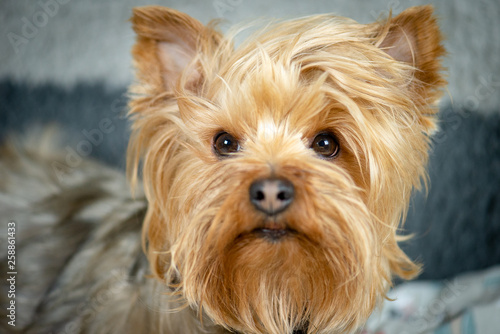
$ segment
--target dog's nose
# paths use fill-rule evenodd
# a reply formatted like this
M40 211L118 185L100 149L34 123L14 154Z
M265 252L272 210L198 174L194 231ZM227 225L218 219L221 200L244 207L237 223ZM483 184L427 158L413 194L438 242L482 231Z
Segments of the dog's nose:
M254 206L259 210L270 216L272 216L282 212L287 209L292 202L294 197L294 185L289 181L282 178L268 178L255 181L250 187L250 199Z

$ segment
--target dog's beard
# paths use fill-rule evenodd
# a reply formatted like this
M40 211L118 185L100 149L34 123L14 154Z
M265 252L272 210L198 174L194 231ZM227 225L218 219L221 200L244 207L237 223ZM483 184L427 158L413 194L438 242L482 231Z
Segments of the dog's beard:
M230 161L224 167L207 171L196 187L204 192L187 191L174 197L193 204L189 213L180 214L172 225L181 226L178 237L172 240L170 270L166 273L168 281L181 279L177 289L192 307L201 309L217 323L236 330L258 332L291 333L295 330L307 328L312 332L317 328L326 333L349 330L360 325L370 313L379 296L383 295L388 284L388 264L383 262L381 242L385 228L379 225L362 200L361 190L353 182L346 172L322 163L307 166L281 168L279 175L291 181L297 189L293 205L284 213L270 218L256 212L248 198L249 183L270 172L263 167L249 172L247 163L244 171L238 172L238 164Z

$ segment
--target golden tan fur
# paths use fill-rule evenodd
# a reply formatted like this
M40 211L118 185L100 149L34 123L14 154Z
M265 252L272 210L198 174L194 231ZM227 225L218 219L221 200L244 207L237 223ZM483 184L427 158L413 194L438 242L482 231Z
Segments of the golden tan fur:
M149 205L143 228L144 245L153 271L157 279L173 287L180 299L221 327L246 333L327 333L350 332L360 327L389 288L393 275L408 279L416 275L420 269L399 248L398 228L404 219L411 194L425 177L430 135L435 127L435 104L445 83L441 75L441 36L430 6L412 8L387 21L364 25L345 18L323 15L276 23L255 34L239 47L233 47L233 33L225 37L211 25L205 26L183 13L160 7L137 8L131 21L138 36L133 52L138 81L131 89L133 97L130 103L133 133L129 148L129 177L134 185L142 161L142 176ZM270 221L257 212L248 200L248 189L254 180L270 176L284 177L294 184L297 195L289 209ZM338 139L341 150L335 160L320 159L309 147L314 136L323 131L332 132ZM213 152L213 139L221 130L230 133L241 143L241 151L223 160ZM251 233L256 227L287 226L297 232L276 243Z

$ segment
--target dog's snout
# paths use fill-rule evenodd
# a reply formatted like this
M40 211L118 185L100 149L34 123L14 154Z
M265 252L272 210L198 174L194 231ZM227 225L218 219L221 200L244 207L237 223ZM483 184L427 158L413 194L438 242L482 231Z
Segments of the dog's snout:
M292 202L294 198L295 192L293 184L288 180L281 178L268 178L255 181L250 187L250 199L254 206L260 211L270 216L273 216L286 210Z

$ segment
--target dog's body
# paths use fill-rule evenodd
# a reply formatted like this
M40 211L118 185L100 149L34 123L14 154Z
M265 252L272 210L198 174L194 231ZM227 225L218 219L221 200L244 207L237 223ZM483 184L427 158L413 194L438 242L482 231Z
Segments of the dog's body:
M133 133L129 149L129 178L138 187L137 174L141 160L146 201L125 196L124 176L91 162L84 162L76 173L63 174L64 157L39 148L32 152L5 146L0 169L8 181L2 190L4 216L19 222L18 263L28 275L18 276L18 330L33 333L222 333L230 331L245 333L344 333L359 329L390 286L393 275L411 279L420 269L399 249L397 231L413 191L425 176L430 134L435 128L435 104L445 83L440 74L441 36L430 7L415 7L384 23L362 25L347 19L324 15L275 24L235 49L230 38L182 13L154 6L135 10L132 22L138 38L133 51L138 81L132 88L131 111ZM54 178L54 167L65 179ZM25 196L30 183L36 190Z
M169 290L156 280L148 278L149 266L141 245L141 230L147 204L144 196L138 193L132 198L124 173L87 160L71 171L60 170L58 166L67 166L66 156L54 140L59 136L51 129L40 135L32 135L32 140L12 143L2 148L0 169L3 182L0 199L0 214L16 224L16 266L17 270L15 296L16 308L15 327L2 320L0 324L0 332L11 333L55 334L86 333L200 333L199 321L194 313L186 309L176 313L171 312L172 306L177 304L165 293ZM9 321L7 291L3 290L1 316ZM2 261L1 266L4 273L9 272L6 261ZM2 258L6 258L7 248L2 246ZM225 333L219 329L213 329L212 333Z

